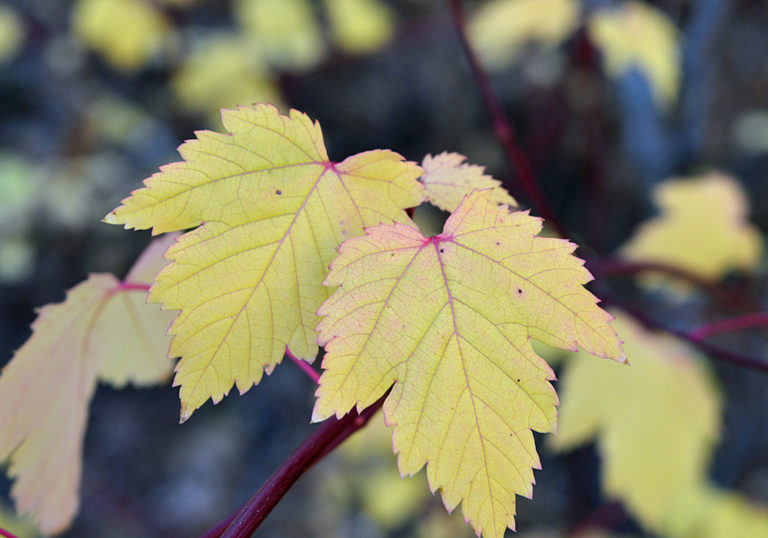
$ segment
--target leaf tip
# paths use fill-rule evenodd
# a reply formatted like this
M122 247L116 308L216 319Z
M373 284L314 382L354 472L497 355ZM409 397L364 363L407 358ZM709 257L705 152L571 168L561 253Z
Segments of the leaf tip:
M115 212L117 210L112 210L105 216L100 220L106 224L110 224L115 225L120 224L118 220L117 219Z

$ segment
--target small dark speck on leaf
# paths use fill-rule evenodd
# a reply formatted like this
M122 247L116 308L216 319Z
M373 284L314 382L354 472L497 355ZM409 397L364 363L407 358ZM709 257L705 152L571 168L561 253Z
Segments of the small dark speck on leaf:
M518 288L517 291L518 295L521 295L522 293L522 289Z
M439 250L440 253L443 253L444 251L443 247L442 249L441 247Z
M282 194L281 190L277 190L275 191L277 195L281 195Z
M520 377L519 379L518 377L516 381L519 383L521 381Z
M498 246L500 245L500 242L498 241L497 240L495 244Z

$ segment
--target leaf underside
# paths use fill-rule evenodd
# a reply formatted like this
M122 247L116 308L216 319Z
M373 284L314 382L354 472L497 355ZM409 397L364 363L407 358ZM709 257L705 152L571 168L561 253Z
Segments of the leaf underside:
M345 241L332 265L325 285L340 287L320 308L319 343L327 347L312 420L343 415L356 405L359 410L374 402L394 383L394 388L384 404L385 419L394 429L394 445L401 474L413 474L426 464L431 490L440 489L449 511L462 502L464 515L478 533L501 538L507 527L514 528L515 494L532 496L533 469L540 466L531 431L555 430L557 397L549 381L555 377L551 369L531 348L530 337L568 350L579 347L597 355L623 360L620 342L608 324L611 317L597 306L597 300L582 285L592 278L578 258L570 255L576 246L564 240L536 237L541 228L541 220L496 204L489 189L470 193L446 223L443 234L427 239L411 226L399 224L369 228L365 236Z
M174 384L180 388L182 422L209 398L218 403L236 383L241 394L255 384L281 360L287 345L295 356L311 362L318 352L315 329L319 320L316 311L332 291L321 284L342 240L362 234L364 227L384 223L411 221L403 210L421 203L423 187L416 181L422 169L393 152L378 150L358 154L338 163L329 161L319 125L294 109L287 117L268 104L221 111L227 134L203 131L178 149L185 161L165 166L104 220L139 229L152 228L155 233L198 227L182 236L165 255L171 262L157 277L149 299L181 312L172 325L171 356L179 356Z

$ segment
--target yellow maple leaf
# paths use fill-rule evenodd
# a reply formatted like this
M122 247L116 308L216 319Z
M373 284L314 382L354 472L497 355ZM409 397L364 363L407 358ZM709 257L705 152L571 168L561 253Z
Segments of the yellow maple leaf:
M492 69L502 69L515 61L527 43L534 42L556 47L569 37L579 24L580 4L575 0L495 0L486 3L480 7L473 17L468 28L471 40L484 64Z
M474 189L493 188L492 200L499 204L507 204L514 207L518 204L501 185L501 182L485 174L482 166L465 163L466 157L457 153L444 152L435 156L427 155L422 162L423 174L420 181L425 185L425 193L428 201L444 211L451 212L456 209L464 197Z
M557 396L549 382L555 374L531 349L531 337L568 350L580 347L592 353L621 360L620 342L607 322L612 318L597 306L597 299L581 286L591 278L582 261L571 255L576 246L564 240L536 237L541 228L541 220L496 204L489 189L469 194L436 237L425 238L417 229L400 223L369 228L366 236L345 241L325 283L339 288L320 308L319 342L327 347L312 420L345 415L355 404L361 410L375 401L394 383L383 409L388 424L393 426L393 443L401 475L414 474L425 465L431 490L441 489L444 503L450 511L463 501L463 513L478 534L501 537L507 527L514 528L515 494L532 496L533 470L540 467L531 430L551 432L555 428Z
M286 344L294 355L311 362L318 352L315 331L318 307L332 291L321 285L337 247L344 239L362 234L363 227L392 221L411 222L403 209L420 204L423 187L416 180L422 169L393 152L380 150L358 154L338 163L329 161L319 125L294 109L287 117L268 104L222 111L222 120L229 134L202 131L178 149L186 161L167 165L104 220L139 229L151 228L157 233L201 226L183 236L165 254L173 262L158 275L149 299L181 311L169 332L174 335L170 355L179 357L174 384L181 386L182 422L209 398L218 403L235 382L241 394L254 385L282 359Z
M596 10L588 21L588 29L591 39L602 52L608 73L614 77L620 77L633 68L640 69L649 80L657 103L662 106L670 106L677 97L679 91L681 55L678 44L678 30L674 23L661 11L643 2L629 0L617 6Z
M701 177L669 181L659 185L654 192L654 197L663 214L643 224L622 250L623 257L634 260L666 263L688 270L710 280L721 278L729 270L735 269L750 270L755 268L762 253L762 243L759 231L747 221L748 203L739 186L733 179L718 173L712 173Z
M16 480L11 491L19 513L31 513L43 534L59 533L70 524L77 510L81 470L82 443L87 419L88 405L98 379L120 386L130 382L141 386L167 379L172 366L166 355L171 338L164 334L173 314L146 303L148 281L139 286L136 280L120 282L111 274L95 274L69 291L64 302L42 307L33 325L33 334L4 368L0 377L0 462L9 458L8 475ZM155 245L137 264L131 272L131 278L142 275L156 266L160 255Z
M73 29L76 36L86 45L102 54L107 61L117 68L130 71L140 68L165 46L166 41L171 32L167 22L160 12L149 2L142 0L78 0L73 9Z
M586 356L567 357L560 384L561 407L558 435L549 439L551 446L560 450L570 448L596 438L602 458L602 482L608 495L623 500L628 509L652 530L664 533L679 515L673 509L706 486L706 472L713 445L718 438L720 425L720 399L698 359L688 347L670 337L647 332L625 316L617 315L613 325L623 340L626 352L632 363L631 368L621 368L606 361L595 361Z

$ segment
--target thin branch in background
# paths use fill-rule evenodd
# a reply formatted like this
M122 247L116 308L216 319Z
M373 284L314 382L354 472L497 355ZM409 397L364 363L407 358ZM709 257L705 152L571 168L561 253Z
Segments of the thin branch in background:
M703 289L713 295L723 294L717 285L693 272L680 267L659 262L629 261L618 259L607 259L596 259L590 260L590 270L600 277L621 276L633 276L639 273L650 272L665 274L685 281L695 286Z
M768 313L764 312L758 312L718 321L696 328L688 333L691 337L697 340L703 340L717 334L732 332L758 327L768 327Z
M117 291L131 291L135 290L144 291L149 291L151 287L151 284L128 282L123 280L117 287Z
M712 344L698 338L689 332L670 329L650 317L639 309L617 300L605 292L601 292L600 296L604 303L620 308L648 330L662 331L677 337L689 343L711 357L728 363L762 372L768 374L768 362L740 354Z
M315 384L319 384L320 375L317 371L313 369L311 365L305 361L301 359L296 358L290 351L287 345L285 351L285 355L289 357L306 375L312 379Z
M286 493L307 470L352 434L365 426L373 415L380 409L390 390L369 407L360 412L354 409L340 419L332 417L321 423L305 441L285 460L251 499L236 512L204 534L201 538L245 538L251 536Z
M495 134L502 146L505 155L510 165L515 172L520 183L538 213L543 216L561 237L567 239L568 235L541 191L532 171L528 158L522 150L514 130L505 113L486 72L480 63L468 39L465 28L465 16L460 0L447 0L460 43L475 79L480 89L485 104L492 119Z
M618 259L591 257L587 259L588 269L598 278L617 276L631 276L641 273L649 272L663 274L679 279L705 291L715 300L721 303L731 305L737 304L746 309L758 309L753 298L741 290L725 288L693 272L681 267L660 262L642 261L630 261Z

